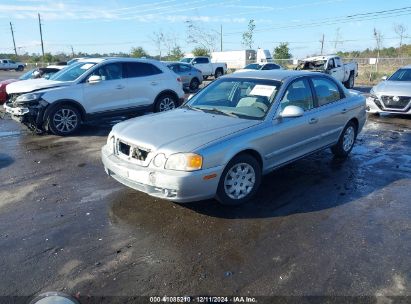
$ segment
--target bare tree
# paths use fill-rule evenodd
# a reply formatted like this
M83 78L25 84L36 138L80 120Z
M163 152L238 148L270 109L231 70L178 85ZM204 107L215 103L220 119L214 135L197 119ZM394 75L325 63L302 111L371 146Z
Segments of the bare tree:
M207 50L210 53L216 49L216 43L218 40L218 31L211 30L207 30L198 25L191 20L186 20L187 30L187 43L195 45Z
M178 39L175 33L171 32L164 35L164 44L167 50L167 56L170 56L171 53L174 48L179 47L178 44Z
M403 24L395 24L394 27L394 31L398 36L400 41L399 44L399 50L398 54L400 57L401 53L401 49L403 44L403 39L406 35L407 27Z
M251 19L250 21L249 19L248 27L247 31L242 34L242 42L243 46L247 47L248 49L252 49L252 48L254 41L253 36L255 28L255 23L253 19Z
M375 28L373 30L373 34L375 41L376 39L377 53L376 70L377 74L378 72L378 64L380 55L380 51L382 46L383 36L381 32Z
M154 43L155 43L157 50L159 54L159 60L161 60L162 54L161 55L163 45L165 40L165 36L163 32L161 30L157 32L153 32L153 36L151 38Z

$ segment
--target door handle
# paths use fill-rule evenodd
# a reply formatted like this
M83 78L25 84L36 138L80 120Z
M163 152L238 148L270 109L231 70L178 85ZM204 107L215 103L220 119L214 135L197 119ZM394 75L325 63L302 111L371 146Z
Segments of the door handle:
M314 124L318 122L318 118L312 118L309 120L309 124Z
M344 108L344 109L341 110L341 114L343 114L347 112L348 110Z
M123 89L126 88L122 85L118 85L117 84L116 89Z
M157 85L159 83L155 81L153 81L152 80L151 85Z

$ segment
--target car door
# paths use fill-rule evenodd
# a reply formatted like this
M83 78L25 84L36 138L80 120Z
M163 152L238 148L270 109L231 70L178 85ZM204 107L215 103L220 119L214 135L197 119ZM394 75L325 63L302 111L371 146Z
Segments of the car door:
M339 136L346 123L350 119L351 111L354 111L350 107L347 99L340 87L334 80L327 77L316 76L311 78L315 96L317 101L317 105L316 112L318 116L319 124L319 131L321 134L320 142L322 146L326 146L338 141Z
M337 80L342 82L344 77L343 73L343 69L340 65L339 67L333 57L330 59L329 59L327 68L328 72L328 74L332 76Z
M345 77L345 70L342 62L340 58L339 57L335 57L334 59L336 71L336 76L334 76L338 81L343 82Z
M265 156L271 168L275 167L311 152L319 148L319 140L320 136L318 115L315 110L315 106L313 94L309 81L307 77L303 77L295 80L289 84L282 97L277 111L277 115L273 121L271 137L267 140L266 152ZM304 110L304 114L300 117L286 118L282 118L280 114L287 106L298 106Z
M83 84L83 100L84 106L89 113L95 113L113 111L123 109L129 107L129 94L127 82L124 77L123 64L120 62L115 62L113 63L108 63L97 67L92 71ZM93 83L89 82L90 76L99 76L101 80Z
M194 58L193 64L194 62L194 66L200 70L203 74L204 75L212 75L213 73L212 69L212 65L209 61L209 58L205 57L199 57L195 59Z
M158 94L163 90L164 82L165 77L163 72L159 68L152 64L148 62L127 62L125 63L127 74L127 81L129 88L130 103L133 107L137 107L146 106L153 104Z

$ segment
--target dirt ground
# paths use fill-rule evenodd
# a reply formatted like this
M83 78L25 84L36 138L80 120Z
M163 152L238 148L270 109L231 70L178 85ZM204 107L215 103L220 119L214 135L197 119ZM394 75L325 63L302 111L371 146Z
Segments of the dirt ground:
M265 177L257 196L251 203L236 208L220 206L215 200L186 204L178 204L156 199L123 186L105 174L100 158L100 151L112 124L87 125L75 136L65 138L50 135L36 136L5 115L0 122L0 296L31 296L49 290L62 291L66 293L104 297L104 302L133 303L133 296L232 295L255 296L370 296L379 303L400 299L406 303L411 297L411 118L402 116L370 116L349 158L344 161L335 160L328 150L313 155L282 168Z

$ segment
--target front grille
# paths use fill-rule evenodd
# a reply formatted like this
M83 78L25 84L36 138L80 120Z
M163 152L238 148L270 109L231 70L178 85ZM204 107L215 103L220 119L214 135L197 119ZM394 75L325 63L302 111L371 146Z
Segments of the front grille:
M120 155L120 153L128 157L141 161L145 161L150 151L150 150L135 146L130 145L120 140L119 139L117 146L117 150Z
M400 96L387 96L383 95L382 97L381 95L381 100L385 107L390 109L401 110L407 110L407 109L409 106L411 99L411 97ZM397 97L398 99L399 100L394 100L394 97Z

